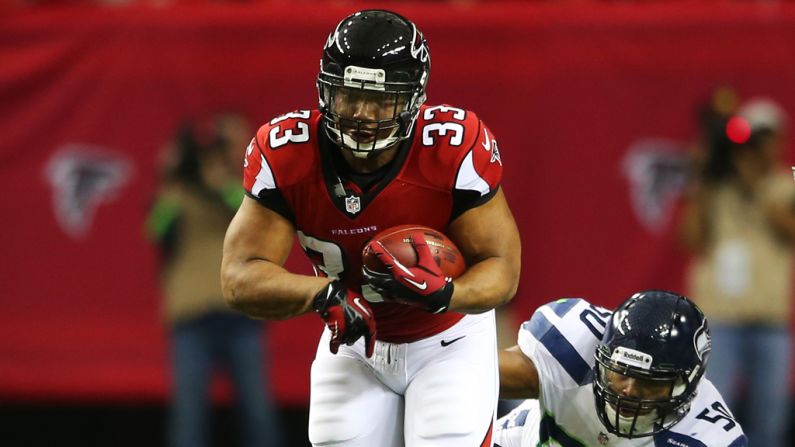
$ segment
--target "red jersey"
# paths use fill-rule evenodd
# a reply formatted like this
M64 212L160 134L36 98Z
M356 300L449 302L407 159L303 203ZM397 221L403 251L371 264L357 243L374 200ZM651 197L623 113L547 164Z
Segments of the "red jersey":
M338 147L326 136L320 111L301 110L275 118L260 128L248 148L244 165L244 185L248 195L292 221L296 228L299 242L314 265L316 274L338 278L349 288L359 292L362 285L361 250L373 235L392 226L407 224L425 225L446 234L447 225L458 215L489 200L497 191L502 173L502 161L492 134L474 113L449 106L422 107L411 137L401 143L394 160L369 178L377 179L363 187L356 174L347 172ZM379 302L371 304L377 323L378 339L394 343L404 343L418 340L445 330L462 318L462 314L451 312L435 315L409 305Z

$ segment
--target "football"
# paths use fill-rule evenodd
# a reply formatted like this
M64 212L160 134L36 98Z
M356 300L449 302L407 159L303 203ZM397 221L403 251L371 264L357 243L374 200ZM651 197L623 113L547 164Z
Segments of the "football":
M458 277L465 271L466 267L462 254L449 238L440 232L428 227L416 225L402 225L387 229L375 235L371 240L380 241L389 252L402 264L407 267L414 267L417 262L417 254L411 242L411 235L418 233L424 237L434 259L445 275L454 278ZM387 269L374 253L365 245L362 256L363 265L376 272L386 273Z

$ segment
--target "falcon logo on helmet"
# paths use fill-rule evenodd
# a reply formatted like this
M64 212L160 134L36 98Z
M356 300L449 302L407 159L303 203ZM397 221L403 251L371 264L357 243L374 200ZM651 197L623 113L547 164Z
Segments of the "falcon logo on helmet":
M412 57L424 63L429 61L429 53L427 45L425 40L421 32L420 32L412 22L412 26L414 31L414 37L412 41L411 53Z

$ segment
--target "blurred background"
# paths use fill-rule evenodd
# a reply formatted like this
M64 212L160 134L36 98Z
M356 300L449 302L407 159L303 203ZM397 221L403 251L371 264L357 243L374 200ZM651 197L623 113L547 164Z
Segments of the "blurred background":
M560 297L581 297L610 308L637 290L657 287L690 293L689 266L710 253L704 245L681 243L694 193L714 179L705 173L705 159L728 157L722 145L745 145L756 130L753 119L726 127L749 99L767 97L780 110L774 131L782 136L774 170L787 171L794 161L787 114L795 111L795 4L781 1L436 1L432 2L132 0L0 0L0 248L0 442L4 445L81 445L148 446L167 445L176 376L174 357L178 324L167 279L174 260L173 230L181 211L175 179L188 177L224 220L234 211L240 164L229 171L224 157L239 158L257 127L280 113L317 107L315 80L324 39L342 17L365 7L387 7L413 20L428 38L433 64L428 94L430 104L446 103L475 111L495 133L505 168L504 188L521 231L524 255L520 291L502 313L503 343L515 341L515 328L541 304ZM310 315L255 327L262 354L263 399L271 403L284 446L305 446L310 367L322 324ZM212 423L208 430L215 446L243 445L231 362L211 375ZM792 374L787 372L770 379L789 403ZM297 248L287 263L296 272L312 271ZM790 306L784 303L773 326L791 327ZM733 383L741 392L734 412L747 419L742 381ZM220 249L224 224L206 237ZM778 238L788 260L793 248L787 235ZM791 265L785 264L787 300L792 283ZM782 430L790 430L792 413L788 402ZM757 296L756 307L765 308L767 299Z

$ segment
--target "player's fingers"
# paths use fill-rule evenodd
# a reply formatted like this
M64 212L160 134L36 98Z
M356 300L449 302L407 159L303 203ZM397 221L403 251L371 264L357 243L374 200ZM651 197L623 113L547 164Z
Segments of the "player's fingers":
M422 268L430 272L438 275L442 272L434 259L426 240L420 235L412 234L412 243L417 253L417 265Z
M345 330L344 323L341 322L340 306L332 306L329 311L330 319L326 322L327 326L331 333L330 345L330 349L333 354L337 354L341 339Z
M415 232L411 234L411 242L415 249L417 249L422 246L426 246L427 248L427 241L423 235L416 232Z
M364 334L366 349L366 357L371 358L374 352L375 338L375 334L368 331Z
M367 243L367 247L377 255L381 255L381 256L385 255L392 256L388 249L379 241L374 240Z
M366 283L370 285L373 289L386 289L394 279L391 274L387 273L375 272L366 268L363 268L363 277Z
M377 272L365 266L362 269L362 275L365 280L369 283L377 283L381 281L385 275L390 277L392 276L385 273Z
M401 276L398 272L411 277L416 276L412 272L393 256L381 242L375 241L372 247L378 259L382 261L387 268L394 277L398 278Z
M393 268L396 261L395 257L389 252L383 244L377 241L374 241L369 244L370 249L385 266L389 269Z
M375 319L372 318L367 321L368 329L366 335L366 351L367 357L372 357L374 352L374 348L377 337L377 327Z

